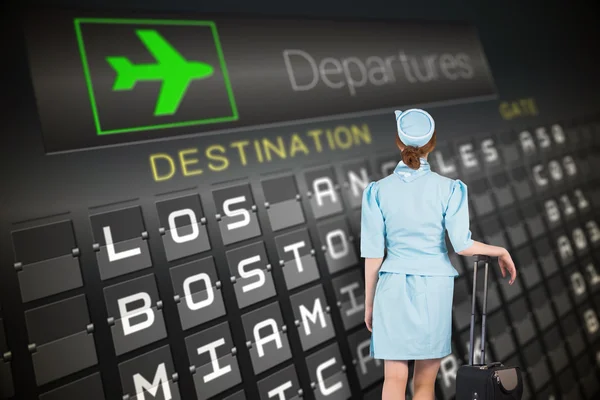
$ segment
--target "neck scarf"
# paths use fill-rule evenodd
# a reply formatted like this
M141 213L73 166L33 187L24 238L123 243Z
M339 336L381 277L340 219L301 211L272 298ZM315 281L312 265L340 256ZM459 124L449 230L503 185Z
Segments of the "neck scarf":
M402 161L399 162L394 171L394 173L404 181L407 182L413 181L418 178L430 172L430 165L425 158L420 157L421 165L419 169L415 170L409 167Z

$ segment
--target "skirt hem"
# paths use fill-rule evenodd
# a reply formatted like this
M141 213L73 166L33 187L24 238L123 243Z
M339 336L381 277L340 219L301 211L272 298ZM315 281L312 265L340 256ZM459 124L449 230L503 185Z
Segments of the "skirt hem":
M419 355L404 356L382 357L375 355L372 356L373 359L388 360L421 360L428 359L443 358L453 353L450 351L445 351L447 352L443 352L436 355L425 355L417 356Z

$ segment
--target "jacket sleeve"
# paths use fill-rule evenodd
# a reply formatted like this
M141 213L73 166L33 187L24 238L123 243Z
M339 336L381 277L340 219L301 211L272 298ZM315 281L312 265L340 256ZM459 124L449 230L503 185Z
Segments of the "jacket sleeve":
M378 198L378 187L377 182L372 182L363 190L361 217L361 242L360 247L361 253L361 257L366 258L383 258L385 247L385 228L384 219Z
M446 230L455 252L457 253L470 247L475 242L471 237L467 185L457 178L452 184L451 191L446 210L444 214Z

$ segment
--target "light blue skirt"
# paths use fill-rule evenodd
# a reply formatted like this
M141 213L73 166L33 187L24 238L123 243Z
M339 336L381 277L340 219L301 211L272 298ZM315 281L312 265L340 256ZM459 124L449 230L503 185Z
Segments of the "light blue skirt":
M452 315L452 305L455 276L424 276L380 271L374 297L370 354L374 359L401 360L412 360L441 358L451 354Z

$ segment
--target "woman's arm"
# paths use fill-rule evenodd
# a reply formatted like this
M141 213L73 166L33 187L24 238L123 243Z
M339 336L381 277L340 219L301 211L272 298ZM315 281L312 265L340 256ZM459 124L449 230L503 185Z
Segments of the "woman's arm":
M512 285L517 275L516 269L513 261L507 249L497 246L489 245L475 240L474 243L469 247L457 253L463 256L484 255L492 257L498 257L498 263L504 278L508 272L511 278L508 284Z
M365 258L365 309L372 309L373 305L375 290L378 278L378 273L383 261L383 258Z
M506 249L498 246L488 245L481 242L475 241L471 238L468 197L468 189L465 183L458 179L453 182L452 190L444 218L446 228L453 247L457 253L464 256L483 255L494 257L498 257L498 261L503 277L505 277L508 271L511 277L509 284L512 284L516 278L516 271L514 263L510 255Z
M463 256L486 255L492 257L499 257L508 252L506 249L502 247L490 245L478 241L474 241L474 243L469 247L457 253Z

